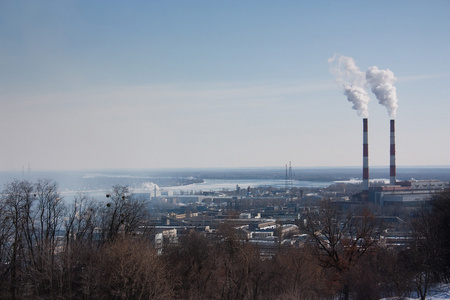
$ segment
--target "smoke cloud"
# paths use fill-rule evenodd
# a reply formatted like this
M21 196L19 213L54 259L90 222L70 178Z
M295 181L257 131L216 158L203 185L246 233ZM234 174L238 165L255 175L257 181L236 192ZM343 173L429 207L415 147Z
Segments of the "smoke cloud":
M340 88L342 88L349 102L353 104L352 108L356 110L358 115L365 118L368 117L368 104L370 99L365 89L366 81L366 74L359 69L354 62L353 58L339 55L334 55L332 58L328 59L330 66L330 71L334 76Z
M396 111L398 107L397 102L398 102L395 85L393 85L397 80L392 71L388 69L384 70L379 70L376 66L372 66L366 73L366 81L370 84L372 93L374 93L380 104L385 106L387 110L390 117L394 119L396 115Z

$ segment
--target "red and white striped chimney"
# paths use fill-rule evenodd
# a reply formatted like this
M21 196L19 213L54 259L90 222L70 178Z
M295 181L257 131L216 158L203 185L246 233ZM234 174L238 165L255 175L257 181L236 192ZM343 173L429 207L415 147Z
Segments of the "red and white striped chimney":
M362 189L363 193L368 193L369 189L369 174L368 153L368 119L364 117L363 122L363 182Z
M390 121L390 185L395 185L396 181L396 171L395 152L395 120L393 119L391 120Z

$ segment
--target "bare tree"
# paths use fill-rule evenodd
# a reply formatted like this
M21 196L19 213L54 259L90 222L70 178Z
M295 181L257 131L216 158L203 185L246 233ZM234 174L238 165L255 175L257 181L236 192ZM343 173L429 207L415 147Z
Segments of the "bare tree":
M112 241L121 233L125 235L129 233L136 233L142 223L148 216L147 202L143 199L139 199L132 194L127 186L116 185L112 187L112 191L106 195L107 199L107 204L100 210L101 221L100 228L101 226L102 241Z
M26 181L16 181L6 184L2 197L2 211L8 216L2 219L2 235L8 234L9 250L5 252L9 267L3 270L3 277L9 272L10 292L12 299L18 296L17 284L25 283L29 284L20 284L28 289L33 288L36 295L43 293L52 295L54 290L53 286L57 277L55 273L56 268L55 260L58 244L57 236L60 229L64 207L56 183L49 180L39 180L36 184ZM24 294L31 292L22 288L20 292Z
M434 197L431 202L431 213L430 217L432 221L433 244L437 252L437 256L435 256L435 271L439 276L439 280L446 282L450 282L450 222L449 224L450 216L450 189L446 189Z
M23 275L27 266L34 263L29 261L29 257L33 258L33 247L29 232L32 221L31 218L31 210L34 199L33 192L33 184L27 181L21 181L15 180L5 185L2 196L3 207L8 218L4 220L4 224L11 232L9 241L10 245L9 249L6 253L6 258L8 265L7 271L9 278L9 287L11 300L18 298L18 285L25 279Z
M415 275L415 284L418 295L421 299L425 299L431 284L435 281L445 281L449 279L450 275L450 224L448 221L450 217L450 190L446 190L441 193L434 196L431 200L429 207L424 207L420 210L417 218L412 221L413 241L412 247L408 253L411 268Z
M342 292L345 298L348 299L349 293L349 282L346 278L349 270L357 264L360 258L370 250L375 248L381 228L375 217L369 211L364 211L360 217L352 213L341 213L331 201L324 201L321 205L319 211L309 213L306 217L306 224L303 229L307 232L314 246L313 249L319 262L322 267L335 270L334 281L338 281L343 282Z
M94 204L94 200L88 198L86 194L80 193L75 195L73 203L67 209L68 212L64 221L65 233L65 247L68 252L71 244L75 242L80 243L93 243L95 233L95 229L98 225L98 205Z
M95 261L89 265L82 271L83 281L83 290L86 296L97 299L170 299L174 297L173 289L174 283L169 281L169 274L162 259L158 257L156 252L147 241L137 238L127 236L123 237L119 236L115 240L106 244L99 251Z
M61 228L65 205L59 193L57 183L50 180L40 180L35 184L34 195L36 203L32 213L32 221L30 225L29 238L33 245L30 244L30 250L34 244L33 256L34 254L33 276L38 282L38 294L42 293L49 294L53 298L55 281L57 281L56 267L55 262L56 253L60 251L62 247L62 242L61 233Z
M5 291L6 286L7 288L8 277L10 269L9 267L10 263L9 259L11 254L10 252L11 248L10 242L13 238L14 234L13 228L13 224L11 221L11 215L8 210L2 198L0 201L0 298L2 298L2 295Z
M190 299L213 298L217 291L217 279L214 273L216 262L216 250L213 243L204 236L197 232L192 231L188 234L180 238L180 243L176 245L172 244L168 245L164 250L162 257L168 265L172 266L170 271L171 281L177 284L179 297L183 297Z
M268 279L266 284L264 284L264 290L262 295L267 295L267 298L286 299L325 299L329 292L326 288L322 288L327 285L324 279L326 271L315 262L315 258L308 247L299 248L282 248L271 261L263 261L269 266L268 275Z

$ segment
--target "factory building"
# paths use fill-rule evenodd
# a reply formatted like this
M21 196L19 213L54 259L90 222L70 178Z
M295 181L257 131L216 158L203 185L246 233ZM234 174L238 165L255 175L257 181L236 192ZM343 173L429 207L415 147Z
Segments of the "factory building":
M441 192L445 189L450 188L450 183L437 180L422 180L418 181L413 181L397 182L397 185L390 185L379 187L374 187L369 189L369 201L384 206L394 205L415 206L420 206L428 201L437 193Z

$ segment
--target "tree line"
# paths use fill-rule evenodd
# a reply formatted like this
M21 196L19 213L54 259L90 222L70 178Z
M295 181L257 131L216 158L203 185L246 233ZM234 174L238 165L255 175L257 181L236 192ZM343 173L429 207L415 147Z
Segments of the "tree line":
M393 296L406 296L415 291L424 299L432 282L448 282L450 278L450 225L450 192L446 191L434 197L430 207L421 209L411 223L411 244L405 248L386 248L378 243L384 227L369 210L354 212L342 212L326 200L318 210L307 215L300 227L302 232L308 234L308 240L300 247L277 246L275 251L266 252L265 248L241 238L232 223L223 222L213 236L194 231L181 236L178 243L165 245L162 254L158 254L152 242L154 232L149 220L146 200L133 196L127 186L113 186L103 202L90 199L82 194L76 195L72 202L64 202L59 192L57 183L49 180L40 180L35 183L16 180L5 184L0 201L0 299L7 299L336 299L376 299Z

